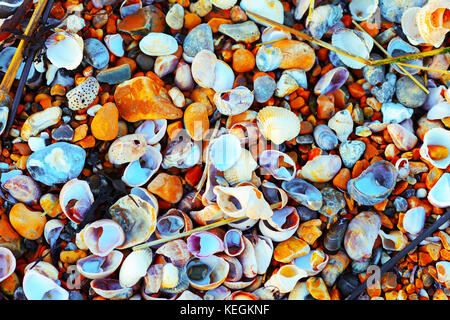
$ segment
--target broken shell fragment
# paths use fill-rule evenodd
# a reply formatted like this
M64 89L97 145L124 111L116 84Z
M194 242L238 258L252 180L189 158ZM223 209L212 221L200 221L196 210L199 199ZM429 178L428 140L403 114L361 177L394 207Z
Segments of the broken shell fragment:
M450 173L444 173L432 188L428 194L428 199L431 204L440 208L450 207L450 201L448 195L450 191Z
M272 175L275 179L280 180L291 180L295 177L296 173L296 164L291 157L286 154L276 150L265 150L260 154L259 163L262 169L267 171L268 174Z
M94 201L94 197L91 191L89 184L85 181L80 180L76 179L73 179L65 183L60 193L59 202L60 206L66 217L67 217L72 221L78 224L84 220L85 214L93 203Z
M364 21L370 18L376 11L378 7L378 0L355 0L350 3L349 6L350 11L354 20L359 21Z
M106 299L117 300L122 300L129 299L133 294L133 289L124 287L121 286L119 280L113 279L94 279L90 284L90 286L94 292Z
M235 185L243 182L247 182L252 179L252 175L254 171L258 166L258 165L249 151L243 148L240 157L236 163L230 168L224 171L223 174L224 177L230 185Z
M69 300L69 292L64 289L60 286L53 280L38 272L34 270L30 270L25 273L23 281L23 290L25 295L28 300Z
M132 162L138 159L146 153L147 149L147 144L146 139L144 134L130 134L117 138L111 145L108 151L108 155L109 161L113 164L122 164Z
M315 211L319 210L322 207L323 201L322 195L318 189L309 183L303 180L298 178L294 178L293 180L287 181L283 181L282 187L288 194L292 198L296 201Z
M399 251L403 249L407 245L408 241L407 237L400 231L396 230L391 232L392 233L387 234L381 230L380 229L379 234L382 240L382 245L384 249L394 251Z
M425 134L422 145L420 149L420 155L434 166L441 169L445 169L450 163L450 157L449 153L450 147L450 131L442 128L435 128L430 130Z
M254 98L253 93L247 88L242 86L238 86L238 87L228 90L217 92L214 96L214 103L218 111L222 114L227 116L240 114L248 109L252 105Z

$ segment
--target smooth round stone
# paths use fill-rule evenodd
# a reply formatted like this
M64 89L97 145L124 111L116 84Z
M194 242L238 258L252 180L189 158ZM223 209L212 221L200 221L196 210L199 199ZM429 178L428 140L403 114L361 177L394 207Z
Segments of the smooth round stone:
M97 75L97 81L100 82L105 82L111 85L118 84L123 82L131 78L131 70L129 65L127 64L123 64L118 66L100 71Z
M97 69L101 69L105 68L108 64L109 60L109 52L106 46L102 42L95 38L90 38L85 40L84 41L84 60L90 65Z
M186 37L183 44L183 55L186 61L190 63L197 54L199 52L203 50L208 50L214 52L213 36L211 28L208 24L204 23L197 26L190 31Z
M71 141L73 138L74 134L74 130L67 124L63 124L52 132L52 138L57 141Z
M220 25L218 31L232 38L237 42L241 42L250 43L257 41L260 37L260 33L258 28L256 24L252 21L245 21L247 22L236 24L224 24Z
M136 57L136 62L140 68L144 70L145 71L149 71L153 69L155 61L155 59L149 56L142 53Z
M362 68L363 75L366 81L372 85L376 85L383 82L385 78L385 68L382 64L377 66L366 66ZM376 54L372 54L371 57L372 59L377 60L382 59L381 55Z
M407 76L403 76L397 81L396 86L396 95L399 102L404 105L411 108L416 108L421 106L426 102L427 95L416 83ZM419 81L419 83L424 84L424 82L422 78L418 76L414 76L415 79Z
M310 144L314 142L314 139L312 135L310 134L306 134L304 135L300 135L296 137L296 142L299 144Z
M60 183L64 183L79 176L84 166L86 156L86 152L82 147L65 142L58 142L44 148L31 154L28 159L26 167L33 179L49 186Z
M166 14L166 23L173 29L178 30L183 28L184 22L184 9L180 4L176 3L175 3Z
M254 92L255 98L258 103L263 103L268 101L273 95L276 89L277 84L276 84L275 80L271 77L266 75L267 76L262 76L257 78L254 82Z
M345 167L350 168L352 168L354 165L360 158L363 155L366 148L365 143L361 141L355 140L351 141L347 141L341 144L339 148L340 155Z

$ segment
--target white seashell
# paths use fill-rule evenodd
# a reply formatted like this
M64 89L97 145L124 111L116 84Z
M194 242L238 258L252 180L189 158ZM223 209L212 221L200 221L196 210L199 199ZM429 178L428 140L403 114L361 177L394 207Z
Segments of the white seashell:
M47 86L48 86L52 83L55 78L56 74L59 69L60 68L56 66L51 63L49 63L47 67L46 74L45 72L46 79L47 83L46 81Z
M450 193L450 173L444 173L433 187L428 194L427 198L431 204L440 208L445 208L450 207L450 199L448 196Z
M409 41L413 45L417 45L426 43L424 39L421 37L416 18L418 13L420 9L419 7L412 7L405 10L401 18L401 24L403 33L404 33Z
M119 300L128 299L133 295L133 288L125 288L121 286L119 280L113 279L96 279L90 282L90 286L94 292L103 297L107 299L115 300Z
M78 260L76 264L78 272L88 279L100 279L105 278L112 274L120 265L122 261L123 257L122 252L114 250L104 257L95 255L91 255L84 258Z
M255 249L253 244L250 240L243 236L243 240L245 244L245 248L243 252L238 256L238 259L242 266L243 270L243 275L248 278L254 278L257 274L258 268Z
M237 115L245 111L250 108L253 103L254 97L253 93L247 88L243 86L239 86L234 89L216 92L214 96L214 103L217 109L221 114L230 116L231 115Z
M432 120L440 120L445 118L450 117L450 103L445 101L442 101L433 106L428 112L427 115L427 119Z
M25 273L23 281L23 290L25 295L28 300L69 300L69 293L64 289L49 278L45 276L34 270L30 270Z
M152 176L158 171L162 162L162 156L158 148L147 145L146 152L139 159L129 163L124 172L122 177L122 181L126 184L131 187L137 187L142 185L149 181Z
M327 182L333 179L340 169L342 165L342 159L337 155L320 155L309 161L301 168L301 173L304 178L309 180L313 182Z
M242 233L240 230L236 229L230 229L225 233L223 243L224 241L224 251L227 255L231 257L236 256L241 254L245 248L245 244Z
M167 119L161 119L157 120L145 120L134 132L138 134L145 134L145 139L149 145L152 145L159 142L164 136L166 132L167 128Z
M436 263L436 268L439 282L444 283L448 288L448 285L450 281L450 262L448 261L440 261Z
M9 113L9 108L7 107L0 107L0 135L2 134L6 127Z
M300 218L296 209L288 206L281 209L273 211L273 215L269 219L265 220L260 220L258 225L260 230L263 235L269 238L273 241L280 242L284 241L288 239L295 234L300 222Z
M450 131L442 128L434 128L425 133L423 144L420 149L420 155L434 166L441 169L446 169L450 162ZM428 146L432 145L436 145L446 147L449 154L444 158L439 160L435 160L430 157L428 147Z
M151 32L139 41L139 46L140 50L145 54L151 56L159 56L170 55L174 53L178 50L178 44L175 38L169 35L164 33Z
M392 233L386 234L381 230L380 229L379 234L382 240L382 245L385 250L399 251L401 250L407 245L408 241L407 237L400 231L396 230L391 232Z
M86 24L85 25L85 20L81 17L75 14L72 14L67 17L65 21L66 29L66 31L74 33L76 33L84 28Z
M201 87L206 88L213 88L215 81L215 71L213 72L211 71L216 69L216 66L218 62L216 55L212 52L208 50L202 50L197 53L192 62L191 67L192 77L197 84Z
M244 231L249 229L255 225L257 222L258 224L258 219L254 219L246 218L236 222L230 223L229 224L230 227L238 229Z
M156 211L154 212L158 212L159 208L157 198L146 189L138 187L135 187L130 190L130 195L135 195L139 197L141 199L149 204Z
M284 11L282 3L278 0L241 0L240 5L243 10L252 12L272 20L281 24L285 23L284 22ZM261 22L257 22L263 25L267 25L268 24ZM249 17L253 20L257 21L259 20L253 19L250 15Z
M348 110L341 110L331 117L328 122L328 126L335 132L338 138L341 142L345 142L353 131L353 120L351 115Z
M232 167L239 159L243 149L241 147L240 140L236 136L229 134L225 134L212 141L210 148L210 156L211 162L218 171L224 171Z
M35 271L50 279L55 281L58 280L59 276L59 272L57 268L51 264L47 262L43 261L39 261L35 266L34 262L29 263L24 269L24 273L26 273L31 270Z
M404 158L401 158L396 161L395 165L396 171L397 169L397 174L400 179L405 179L409 176L410 170L410 165L408 159Z
M262 169L262 174L268 174L272 175L275 179L280 180L290 181L295 177L296 173L296 164L292 158L286 154L282 152L275 150L266 150L260 153L259 159L259 163ZM280 160L283 162L283 166L279 166ZM290 166L286 166L287 163Z
M80 65L83 58L83 50L84 46L83 39L75 33L59 32L52 35L45 41L45 45L47 49L46 54L51 63L59 68L64 68L68 70L74 70Z
M393 37L389 42L387 49L388 53L393 57L401 56L403 55L415 53L419 53L420 51L419 49L411 45L403 40L399 37ZM422 67L423 63L422 59L416 59L412 60L409 60L408 63ZM411 74L416 74L421 71L418 69L409 67L405 67L404 70L408 71ZM395 70L401 74L405 74L402 69L401 69L395 64L391 65Z
M260 235L256 237L254 247L255 254L257 265L257 274L265 274L269 266L272 259L274 248L273 243L271 239L267 237Z
M294 138L300 133L300 120L297 115L291 111L284 108L268 106L259 111L257 117L257 125L262 135L267 139L278 145Z
M216 235L210 232L205 231L201 231L192 234L188 237L186 241L189 252L196 257L201 258L208 257L216 253L220 252L224 250L224 244L222 240Z
M119 280L122 287L131 287L135 285L141 278L145 276L150 265L152 261L152 253L151 249L147 248L146 249L133 251L126 257L121 266L119 274Z
M13 254L9 249L4 247L0 247L0 282L1 282L10 276L15 271L16 267L16 260Z
M125 53L123 46L123 39L121 35L119 34L115 34L111 35L109 34L104 37L104 39L105 43L110 52L114 54L115 56L119 57L123 57Z
M346 51L347 52L352 53L366 59L370 59L370 53L372 49L373 45L373 40L369 37L367 37L362 33L358 31L345 28L341 28L334 32L332 36L332 44L337 47ZM355 60L338 53L337 55L342 62L349 67L355 69L359 69L364 68L365 64L361 62Z
M448 22L444 17L445 13L450 9L450 3L446 0L431 0L418 11L416 16L416 20L419 30L421 36L427 43L431 44L436 48L440 47L444 41L446 35L449 30Z
M349 4L349 8L352 16L354 20L359 21L364 21L370 18L376 11L378 7L378 0L354 0Z
M232 8L237 2L237 0L211 0L211 3L215 6L223 10L227 10Z
M302 272L302 278L316 275L324 269L328 262L329 256L319 249L315 250L311 250L308 254L295 258L292 263L298 267Z
M299 280L304 276L304 272L295 265L284 265L265 282L264 287L268 287L272 286L276 288L282 293L288 293L292 291Z
M62 210L67 217L72 221L78 224L84 219L84 215L90 207L94 201L94 197L90 189L89 184L85 181L79 180L75 178L65 183L63 187L60 192L59 201Z
M420 233L422 230L424 226L426 216L424 207L419 206L411 209L406 212L403 218L403 227L406 231L412 235L416 235Z
M224 171L224 177L230 185L235 185L242 182L246 182L251 180L253 171L258 167L257 163L253 158L250 152L243 148L240 157L236 163L230 168Z
M222 91L229 90L233 88L235 77L233 70L227 63L221 60L217 60L217 62L215 66L214 73L216 75L221 75L217 77L214 77L214 81L212 87L213 90L217 92Z
M51 248L55 242L59 237L60 234L64 228L65 224L61 220L57 219L52 219L48 221L47 222L44 227L44 237L48 244L49 244Z
M81 231L84 243L89 249L93 254L100 256L107 256L110 252L123 243L125 239L125 235L123 230L121 226L116 222L110 219L100 219L88 225Z

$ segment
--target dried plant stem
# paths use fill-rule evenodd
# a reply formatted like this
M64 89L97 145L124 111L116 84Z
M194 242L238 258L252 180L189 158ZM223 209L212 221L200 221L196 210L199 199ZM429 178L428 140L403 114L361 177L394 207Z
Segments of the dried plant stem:
M370 61L371 65L375 66L376 65L381 65L412 60L432 56L439 54L442 54L450 52L450 47L444 47L446 48L441 48L433 50L417 53L410 54L396 57L395 58L391 58L376 60L372 60Z
M265 45L274 43L279 41L289 39L285 37L284 38L278 39L273 40L257 44L256 43L256 47L262 46Z
M309 11L307 19L307 21L309 20L313 12L315 4L315 0L310 0Z
M372 39L374 43L388 58L392 58L388 52L388 51L384 49L382 45L380 44L370 35L356 22L352 19L352 23L360 30L368 35ZM418 86L426 93L429 94L429 91L416 79L402 66L399 64L396 65Z
M208 230L225 225L231 223L239 221L248 218L246 217L241 217L237 218L232 218L226 219L207 225L196 228L185 232L153 241L132 247L134 251L139 250L154 246L185 237L189 236L194 233ZM282 203L280 202L273 204L271 206L272 209L276 209Z

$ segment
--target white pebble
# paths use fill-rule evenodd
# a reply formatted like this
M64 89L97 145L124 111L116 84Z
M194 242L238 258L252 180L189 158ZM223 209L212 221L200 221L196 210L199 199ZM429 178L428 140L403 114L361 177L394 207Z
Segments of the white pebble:
M417 190L416 193L417 198L421 199L426 197L427 195L427 190L425 188L421 188Z
M97 104L91 107L87 110L87 114L93 117L94 116L95 116L98 111L102 106L99 104Z
M45 143L45 139L44 139L41 137L30 137L28 141L28 144L30 148L33 152L35 152L42 149L46 147Z

